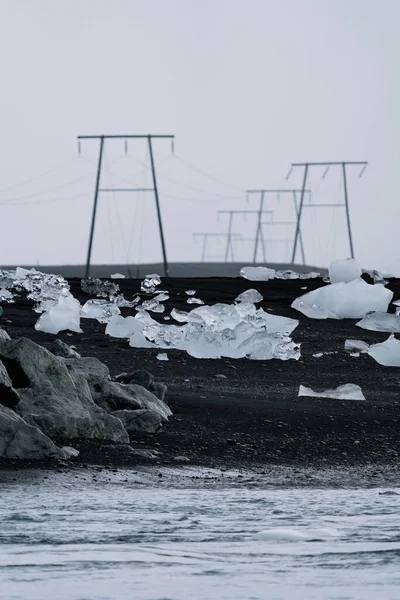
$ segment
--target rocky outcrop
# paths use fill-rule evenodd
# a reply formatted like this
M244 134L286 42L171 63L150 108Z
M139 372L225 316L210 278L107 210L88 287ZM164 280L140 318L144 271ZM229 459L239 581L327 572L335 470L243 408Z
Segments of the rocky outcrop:
M71 452L56 447L54 441L81 439L109 441L124 444L129 443L129 436L139 432L155 433L171 413L169 407L149 390L136 383L125 384L111 379L108 368L96 358L82 358L64 342L52 344L53 353L28 339L21 338L16 340L0 339L0 404L6 405L0 415L0 433L5 432L0 441L0 458L38 458L71 456ZM146 382L148 387L154 384L151 375Z
M156 382L152 374L145 370L136 370L129 373L122 373L116 378L117 382L125 384L136 384L148 390L158 398L163 401L165 401L165 398L167 387L166 385L160 382Z

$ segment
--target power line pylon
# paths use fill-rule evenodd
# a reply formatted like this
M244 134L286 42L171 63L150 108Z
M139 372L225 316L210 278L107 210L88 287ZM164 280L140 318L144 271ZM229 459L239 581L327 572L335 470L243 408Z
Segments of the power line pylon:
M174 140L174 135L155 135L151 134L143 135L131 135L94 135L78 136L79 150L80 148L80 141L86 139L93 139L100 140L100 145L96 180L94 200L91 224L86 265L85 276L89 277L90 272L91 256L93 241L99 192L154 192L162 251L164 267L164 274L167 278L169 273L164 233L163 229L159 196L156 177L152 143L152 139L160 138L172 140L172 145ZM106 139L121 139L125 140L125 148L127 148L127 139L145 139L147 140L150 159L153 183L153 188L100 188L101 174L103 153L104 143Z
M345 207L349 242L351 258L354 258L354 251L351 227L349 208L347 185L347 181L346 166L362 166L359 176L361 178L368 164L368 161L344 161L340 162L319 162L293 163L287 177L288 180L293 169L297 167L304 167L303 181L300 200L300 204L298 212L297 221L292 257L292 263L294 264L300 228L301 219L303 207L321 208L322 207ZM308 172L309 168L314 166L322 166L326 167L322 177L325 178L331 166L342 166L344 198L344 204L337 203L315 204L304 204L304 198Z
M241 214L245 215L250 214L259 214L259 210L218 210L218 216L221 214L228 214L229 216L228 228L227 237L227 242L225 254L225 262L228 262L229 251L231 254L232 263L234 261L233 252L232 239L232 235L233 215L237 214ZM263 253L264 263L265 261L265 250L263 234L261 229L261 240ZM274 211L269 210L267 211L263 211L262 214L272 214Z
M261 218L263 211L264 202L266 194L275 194L279 200L281 194L291 194L293 199L296 217L296 221L292 222L275 222L275 224L287 225L296 224L298 219L298 213L299 211L297 203L297 193L301 192L310 194L310 190L302 189L256 189L252 190L247 190L247 194L260 194L260 203L258 213L258 219L255 238L255 242L253 259L253 263L256 263L259 241L260 239L263 245L264 261L265 263L265 258L264 241ZM300 231L300 243L303 261L303 264L305 264L304 250L302 236Z
M226 233L216 233L207 232L203 233L194 233L192 234L193 238L199 237L203 237L202 255L201 262L205 262L206 250L207 243L209 238L212 237L216 237L218 238L222 237L226 237L229 235ZM234 234L230 233L231 237L240 237L240 234Z

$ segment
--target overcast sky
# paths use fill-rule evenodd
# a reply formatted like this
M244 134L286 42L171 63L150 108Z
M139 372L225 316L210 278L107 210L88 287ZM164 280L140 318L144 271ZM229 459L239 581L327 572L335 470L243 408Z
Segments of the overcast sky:
M370 165L360 180L358 169L349 169L349 194L356 256L364 267L400 274L398 176L400 135L399 0L0 0L1 91L0 96L0 264L29 264L82 263L85 259L95 179L98 142L84 142L78 158L76 136L80 134L175 133L175 156L166 141L155 142L161 201L170 260L198 260L201 255L201 238L193 241L192 232L226 232L227 218L222 214L218 222L216 210L257 209L256 196L246 205L244 191L249 188L299 187L302 175L300 169L285 179L292 161L367 160ZM158 261L161 256L152 195L101 194L93 257L94 262ZM322 266L332 259L349 255L343 208L306 209L303 231L307 262ZM142 142L130 143L126 156L123 141L106 144L104 180L105 185L150 185L146 148ZM324 180L320 169L311 171L312 202L342 201L340 173L332 169ZM288 260L294 228L265 226L268 259ZM251 259L255 222L253 216L235 216L234 232L246 239L235 241L235 258L245 263ZM276 211L264 219L291 219L292 201L270 197L267 208ZM206 258L224 257L224 238L209 239Z

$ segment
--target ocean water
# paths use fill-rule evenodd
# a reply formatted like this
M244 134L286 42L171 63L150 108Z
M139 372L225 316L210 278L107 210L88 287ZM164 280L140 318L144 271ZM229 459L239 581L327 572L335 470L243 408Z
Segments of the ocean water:
M301 486L231 473L215 478L215 473L184 469L173 471L92 470L61 473L33 472L0 478L0 598L10 600L108 600L112 599L159 600L261 600L323 599L400 600L400 493L394 488L321 487L319 479L314 485Z

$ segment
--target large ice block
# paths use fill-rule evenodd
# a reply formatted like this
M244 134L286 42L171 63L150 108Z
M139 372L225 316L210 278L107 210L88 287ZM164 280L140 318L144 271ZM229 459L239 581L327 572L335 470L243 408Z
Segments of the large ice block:
M351 258L341 259L333 261L329 266L328 270L331 284L342 282L347 283L351 281L360 277L362 273L362 271L358 263L355 259Z

